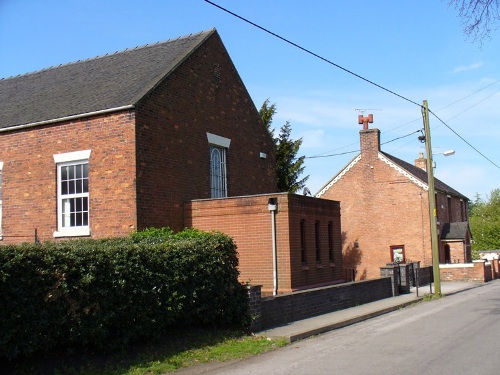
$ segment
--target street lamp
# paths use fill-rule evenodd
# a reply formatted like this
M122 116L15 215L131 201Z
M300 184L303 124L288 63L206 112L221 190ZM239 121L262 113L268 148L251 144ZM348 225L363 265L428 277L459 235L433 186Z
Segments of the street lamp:
M440 153L434 153L431 155L444 155L446 157L451 156L455 154L455 150L450 149L450 150L445 151ZM433 167L436 168L436 164L437 163L433 162Z

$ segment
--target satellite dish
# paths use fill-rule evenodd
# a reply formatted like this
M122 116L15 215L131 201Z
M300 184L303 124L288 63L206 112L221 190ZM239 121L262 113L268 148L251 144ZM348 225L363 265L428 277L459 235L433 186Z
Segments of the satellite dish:
M305 196L310 195L308 196L312 196L311 192L310 192L309 188L305 187L303 190L303 195Z

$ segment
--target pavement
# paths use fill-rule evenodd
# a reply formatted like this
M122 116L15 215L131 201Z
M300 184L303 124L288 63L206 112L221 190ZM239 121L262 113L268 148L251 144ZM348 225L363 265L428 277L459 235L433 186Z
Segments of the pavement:
M290 323L286 325L258 332L255 334L271 338L283 338L290 342L292 342L340 328L362 321L396 310L415 303L423 299L426 295L431 293L431 286L418 287L418 294L416 288L412 288L410 293L388 298L346 309ZM486 283L472 282L441 282L441 292L444 296L454 294L466 290L484 285Z

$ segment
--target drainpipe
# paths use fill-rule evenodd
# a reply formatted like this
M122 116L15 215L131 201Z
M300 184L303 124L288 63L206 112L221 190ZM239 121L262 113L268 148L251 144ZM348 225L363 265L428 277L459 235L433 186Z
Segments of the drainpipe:
M277 198L270 198L268 201L268 208L271 213L271 218L272 240L273 262L273 296L277 295L278 288L277 269L277 249L276 226L276 215L278 207L277 202Z

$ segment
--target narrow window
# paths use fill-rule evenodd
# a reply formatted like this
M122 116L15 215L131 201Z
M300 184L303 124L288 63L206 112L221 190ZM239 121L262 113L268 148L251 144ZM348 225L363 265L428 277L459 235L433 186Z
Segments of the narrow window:
M448 222L452 223L452 203L451 196L447 196L448 216Z
M69 236L81 236L90 234L89 219L90 206L89 205L89 168L88 159L90 155L90 150L86 151L54 155L57 167L57 219L58 231L54 233L54 237Z
M227 151L230 146L231 140L227 138L217 135L211 133L207 133L207 139L209 144L210 160L210 180L211 198L223 198L228 196L227 181Z
M220 198L227 197L227 186L226 163L226 149L221 147L217 147L212 145L210 147L210 168L211 190L211 198Z
M465 208L465 204L463 200L464 199L460 199L460 204L461 216L461 220L462 222L466 221L466 216L465 212L466 212Z
M301 255L301 260L302 264L307 264L306 252L305 227L305 220L301 220L300 223L300 235Z
M315 223L315 242L316 258L316 262L319 263L321 262L320 240L320 223L321 222L317 221Z
M0 241L2 238L2 232L3 234L2 227L2 178L3 162L0 162Z
M329 259L330 263L334 263L333 243L333 224L330 220L330 222L328 222L328 247Z

